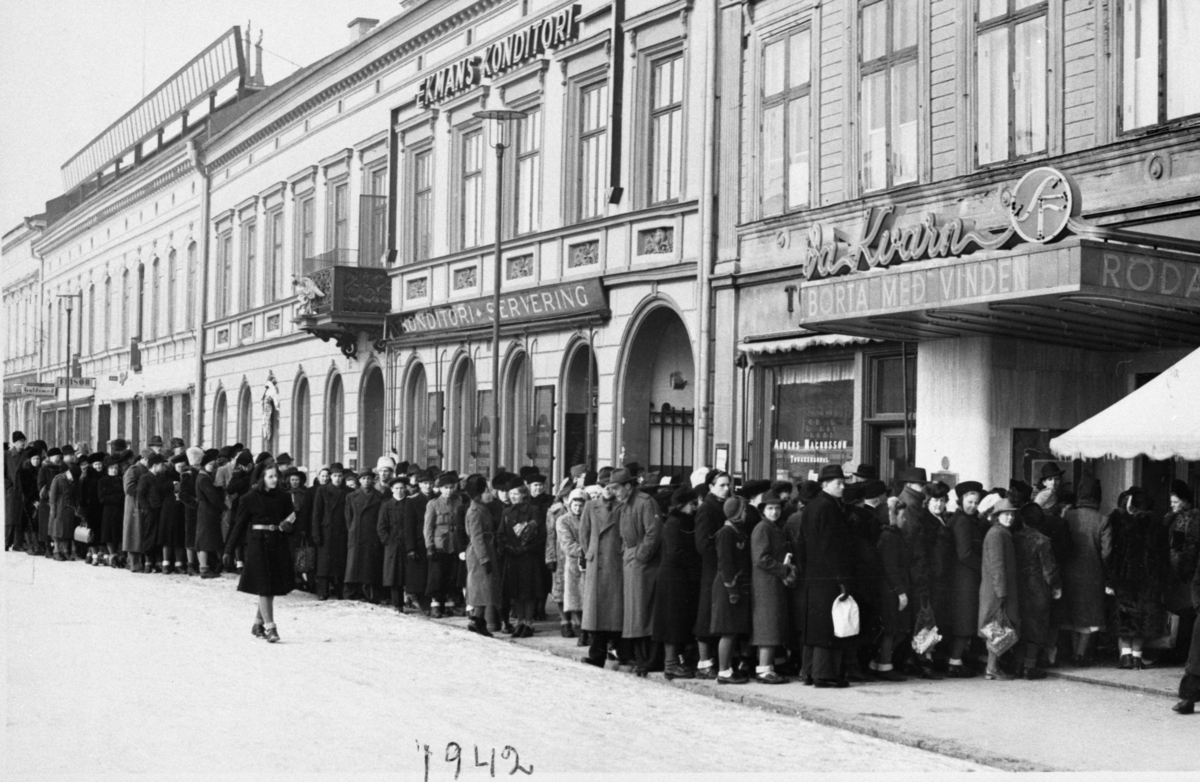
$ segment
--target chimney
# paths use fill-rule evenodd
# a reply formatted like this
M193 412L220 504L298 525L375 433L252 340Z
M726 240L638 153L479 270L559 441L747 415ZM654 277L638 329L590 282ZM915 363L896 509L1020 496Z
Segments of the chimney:
M351 36L351 44L367 36L379 23L378 19L359 17L351 21L347 26L352 31Z
M258 87L265 87L265 82L263 74L262 59L263 49L262 44L263 36L263 32L260 27L260 32L255 47L256 69L254 80L254 84Z

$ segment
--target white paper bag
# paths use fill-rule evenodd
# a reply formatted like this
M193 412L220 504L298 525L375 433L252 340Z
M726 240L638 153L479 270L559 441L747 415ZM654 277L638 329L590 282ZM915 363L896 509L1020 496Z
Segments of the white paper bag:
M835 636L841 638L851 637L859 634L860 628L859 608L855 600L848 595L835 598L832 609L832 616Z

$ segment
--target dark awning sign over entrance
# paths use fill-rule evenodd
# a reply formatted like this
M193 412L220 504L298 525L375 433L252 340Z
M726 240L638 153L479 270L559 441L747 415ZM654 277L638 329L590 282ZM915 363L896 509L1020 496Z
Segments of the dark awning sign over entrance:
M512 292L502 292L499 308L501 326L601 313L608 309L603 288L598 280L592 279ZM389 334L400 337L438 334L491 327L494 319L494 306L491 295L455 303L389 316Z

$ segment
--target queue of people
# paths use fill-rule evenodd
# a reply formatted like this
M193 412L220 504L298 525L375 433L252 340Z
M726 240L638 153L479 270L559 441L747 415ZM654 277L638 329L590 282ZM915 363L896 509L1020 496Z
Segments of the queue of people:
M5 453L6 547L61 561L208 578L235 571L239 590L259 597L251 633L277 643L273 598L300 588L322 599L358 599L432 617L465 616L473 633L528 638L550 604L557 605L560 634L587 650L581 661L598 667L624 663L640 676L659 669L670 679L709 678L722 685L802 683L820 688L844 688L854 681L958 678L1042 680L1048 667L1096 665L1092 640L1103 630L1117 639L1119 668L1136 671L1151 665L1145 651L1171 645L1159 657L1187 656L1176 712L1191 713L1200 694L1200 513L1187 483L1171 483L1171 511L1159 517L1147 492L1135 486L1120 493L1113 512L1101 516L1101 485L1086 476L1070 494L1057 467L1048 463L1036 488L1017 480L1002 488L931 482L922 468L900 469L894 493L868 464L847 475L840 465L827 465L807 482L748 480L738 486L725 471L701 469L688 476L661 476L634 465L596 470L576 465L555 487L534 467L463 476L381 456L373 469L353 471L336 462L309 475L286 454L252 453L240 444L206 450L155 437L138 454L116 439L107 453L78 453L69 445L53 448L15 432ZM1008 642L994 643L999 627Z

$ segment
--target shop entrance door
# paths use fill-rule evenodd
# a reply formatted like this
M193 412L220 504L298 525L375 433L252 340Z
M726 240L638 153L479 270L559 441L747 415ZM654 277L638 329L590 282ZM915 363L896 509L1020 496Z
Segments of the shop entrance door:
M879 465L880 478L890 485L898 471L906 465L905 450L905 428L901 426L876 427L877 435L875 439L876 450L874 462Z

